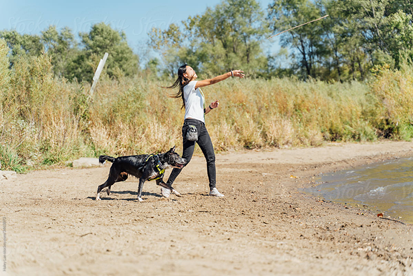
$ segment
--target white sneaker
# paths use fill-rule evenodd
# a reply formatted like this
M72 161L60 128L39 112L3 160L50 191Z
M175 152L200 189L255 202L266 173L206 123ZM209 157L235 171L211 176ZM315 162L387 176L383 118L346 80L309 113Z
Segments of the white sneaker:
M177 191L174 189L172 189L172 191L169 189L162 187L161 188L161 192L162 196L165 196L163 197L168 198L170 196L171 192L177 196L181 196L181 194Z
M169 198L171 191L170 189L165 188L161 187L161 193L163 197L168 198Z
M218 188L214 188L210 191L209 196L222 197L224 197L224 195L220 193L217 189Z

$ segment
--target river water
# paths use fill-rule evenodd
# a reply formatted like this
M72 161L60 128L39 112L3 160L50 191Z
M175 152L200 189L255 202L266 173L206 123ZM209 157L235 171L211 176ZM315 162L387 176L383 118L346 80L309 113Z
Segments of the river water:
M315 182L320 184L310 188L304 189L305 192L317 196L323 197L327 200L340 203L354 206L367 205L367 208L384 214L385 217L389 216L413 224L413 158L404 158L394 160L371 164L354 169L325 174L321 175Z

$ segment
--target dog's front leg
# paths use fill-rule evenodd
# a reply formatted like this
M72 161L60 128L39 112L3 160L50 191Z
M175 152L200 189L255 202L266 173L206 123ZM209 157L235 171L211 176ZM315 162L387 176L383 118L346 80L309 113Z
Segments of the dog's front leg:
M168 184L163 181L163 179L158 179L157 181L156 179L156 184L164 188L172 190L172 187L168 185Z
M143 187L145 180L145 179L141 177L139 180L138 195L138 201L141 202L143 201L141 197Z
M180 196L182 195L171 186L164 182L163 179L160 179L156 181L156 184L166 189L168 189L173 193L178 196Z

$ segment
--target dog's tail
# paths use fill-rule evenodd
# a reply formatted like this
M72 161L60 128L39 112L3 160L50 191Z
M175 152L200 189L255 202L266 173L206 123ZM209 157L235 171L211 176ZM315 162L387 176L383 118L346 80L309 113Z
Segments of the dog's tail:
M99 158L99 163L103 164L107 161L109 161L113 163L115 160L115 158L113 157L108 156L104 155L101 155Z

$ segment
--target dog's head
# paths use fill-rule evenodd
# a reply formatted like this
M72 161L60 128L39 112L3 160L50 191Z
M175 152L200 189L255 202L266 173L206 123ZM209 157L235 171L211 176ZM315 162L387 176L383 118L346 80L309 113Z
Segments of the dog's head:
M164 154L163 158L163 162L165 166L181 169L187 164L187 161L183 158L180 157L178 153L175 152L175 146L172 148Z

